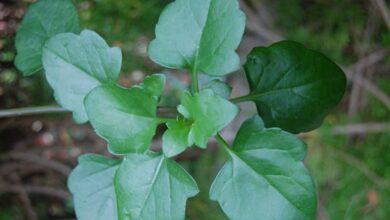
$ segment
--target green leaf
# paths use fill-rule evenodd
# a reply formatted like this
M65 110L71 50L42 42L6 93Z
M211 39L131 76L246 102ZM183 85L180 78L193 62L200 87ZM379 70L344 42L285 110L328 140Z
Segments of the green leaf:
M202 72L211 75L225 75L238 69L241 61L235 51L241 40L244 32L245 24L245 15L239 8L239 2L236 0L177 0L167 6L161 15L158 23L156 27L156 39L151 42L148 49L148 54L153 61L165 67L177 69L187 69L193 72Z
M104 83L116 81L119 76L122 59L120 48L110 48L102 38L97 34L88 30L84 30L79 36L71 33L59 34L49 40L45 45L43 51L43 63L47 80L54 90L54 94L57 102L65 108L73 112L74 120L79 123L85 123L88 119L83 103L85 96L94 88Z
M306 147L304 143L293 135L276 128L267 129L263 127L263 122L257 116L245 122L241 128L234 143L233 150L226 148L230 156L230 160L223 167L213 183L210 192L210 198L219 202L222 208L228 217L233 220L251 220L255 219L272 220L291 220L295 219L304 220L313 220L316 216L316 200L315 189L309 173L305 167L303 162L306 152Z
M216 79L213 80L209 82L209 83L205 85L203 89L210 89L214 91L214 93L228 100L231 95L232 91L232 87L226 83L220 80Z
M207 148L207 143L209 138L214 136L231 122L239 112L238 107L229 101L217 95L212 90L206 89L208 90L203 90L193 96L188 92L184 92L181 98L181 105L178 106L178 111L185 119L179 117L176 121L168 123L168 131L163 136L163 150L167 157L171 157L180 153L190 146L194 144L202 148Z
M123 161L115 177L115 187L117 198L119 216L119 220L138 220L145 219L178 220L183 220L185 215L185 207L187 199L196 195L199 191L196 183L190 175L179 165L174 161L150 152L146 154L129 154Z
M158 101L157 97L162 90L165 80L161 80L164 76L156 74L144 80L149 83L147 83L127 89L113 84L108 84L102 85L92 90L85 99L85 106L89 118L92 125L100 136L109 142L109 151L115 154L125 154L133 152L145 152L149 146L155 133L156 128L159 122L156 116Z
M73 171L69 177L68 184L69 189L72 193L77 217L78 220L112 220L117 219L117 207L116 196L114 186L114 179L116 171L119 167L120 161L107 158L99 155L87 154L79 157L79 164Z
M78 17L76 9L70 0L41 0L36 3L32 4L25 15L21 25L17 33L15 45L18 53L15 59L15 64L20 71L22 71L24 76L28 76L33 74L42 69L42 49L45 43L49 38L61 33L71 32L75 33L79 33L80 30Z
M342 70L333 62L320 53L309 49L298 43L289 41L284 41L274 44L269 47L259 47L254 49L249 55L245 67L246 73L250 86L250 94L245 99L255 101L259 115L263 118L267 127L279 127L287 131L294 133L304 132L312 130L320 126L324 118L340 101L346 89L346 77Z

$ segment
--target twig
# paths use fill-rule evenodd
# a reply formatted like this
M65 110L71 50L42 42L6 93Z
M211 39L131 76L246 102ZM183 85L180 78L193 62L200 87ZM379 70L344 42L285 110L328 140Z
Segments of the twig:
M68 110L58 106L41 106L39 107L33 107L21 108L2 110L0 112L0 118L6 118L24 116L40 114L64 113L66 113L70 112ZM176 109L175 109L168 107L158 107L158 113L164 115L172 115L176 113Z
M31 194L40 194L52 197L58 198L64 200L68 200L66 199L70 198L70 193L64 190L55 188L42 186L22 185L16 186L18 185L6 185L2 184L1 186L0 184L0 192L6 193L5 192L19 193L21 187L26 193Z
M332 129L332 134L339 135L363 134L374 133L379 133L383 132L390 131L390 123L361 123L359 124L352 124L348 125L336 126Z
M383 0L371 0L371 2L375 5L376 5L379 10L384 21L388 29L390 30L390 14L387 6L385 1Z
M9 159L26 161L38 164L52 169L64 175L64 176L68 176L70 174L71 170L69 167L63 164L56 161L49 160L44 158L33 155L22 153L10 153L8 154L2 155L1 154L0 159L5 160Z

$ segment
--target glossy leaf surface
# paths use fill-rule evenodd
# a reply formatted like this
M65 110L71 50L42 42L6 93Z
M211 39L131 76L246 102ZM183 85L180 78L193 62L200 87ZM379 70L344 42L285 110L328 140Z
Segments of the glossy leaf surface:
M88 118L83 103L85 96L94 88L104 83L113 82L117 80L119 76L122 59L120 48L110 48L102 38L94 32L85 29L79 36L71 33L60 34L50 39L45 45L43 49L43 63L46 77L49 83L54 90L54 94L57 102L65 108L73 112L73 116L76 122L81 123L88 121Z
M87 155L83 155L79 157L79 164L71 174L68 181L68 187L72 193L77 217L78 220L106 220L110 219L114 220L117 219L117 209L116 196L113 182L115 174L121 161L114 160L102 156L89 154Z
M216 178L210 190L210 198L219 202L222 208L228 217L233 220L251 220L255 219L272 220L313 220L316 216L316 199L314 186L310 176L303 162L306 152L306 147L304 143L293 135L276 128L267 129L263 127L263 123L260 118L254 117L243 124L236 139L232 150L228 149L230 160L225 164Z
M175 161L168 159L163 156L151 153L145 154L129 154L123 161L115 177L115 187L118 198L118 204L119 220L133 220L150 219L173 220L183 220L185 215L185 208L187 199L196 195L199 191L196 183L188 173L179 165Z
M245 15L239 8L239 2L236 0L177 0L165 8L161 15L158 23L156 27L156 39L151 42L148 49L149 57L155 62L165 67L179 69L187 69L193 72L202 72L211 75L224 75L233 72L239 68L240 60L235 51L239 44L242 38L245 26Z
M246 98L256 103L259 115L263 118L267 127L279 127L285 130L293 133L306 132L314 129L320 126L324 118L340 101L345 91L346 85L346 78L344 73L337 65L322 54L318 52L308 49L301 44L289 41L283 41L272 45L269 47L259 47L254 49L249 55L245 67L246 73L250 86L250 95Z
M113 84L108 84L102 85L92 90L85 99L85 105L91 124L99 135L108 141L110 153L119 154L125 154L133 152L145 152L149 146L155 133L158 122L156 115L159 94L164 86L165 79L163 75L156 74L144 80L149 83L147 83L127 89Z
M42 50L45 43L49 38L61 33L71 32L76 33L80 32L78 16L76 9L73 5L71 0L41 0L36 3L32 4L25 15L21 25L17 33L15 45L17 50L17 55L15 59L15 64L19 70L23 72L24 76L28 76L33 74L42 69Z

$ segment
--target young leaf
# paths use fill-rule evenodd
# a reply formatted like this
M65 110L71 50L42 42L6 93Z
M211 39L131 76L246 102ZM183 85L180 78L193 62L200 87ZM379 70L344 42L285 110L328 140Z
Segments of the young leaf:
M202 148L206 148L208 139L216 134L230 123L235 117L239 111L238 107L229 101L217 95L212 90L206 89L208 90L203 90L193 96L188 92L183 93L180 106L178 106L178 111L184 116L184 120L179 118L178 121L168 123L168 131L163 136L163 149L166 156L171 157L185 150L185 148L194 144Z
M210 192L210 198L219 202L222 208L229 218L233 220L251 220L255 219L274 220L285 220L294 219L311 220L315 219L316 213L316 199L314 186L310 176L303 162L306 152L306 148L305 144L293 135L276 128L272 129L261 128L264 123L258 118L253 118L243 124L237 137L234 143L233 150L226 148L230 156L230 160L225 164L213 183Z
M239 8L239 2L236 0L177 0L167 6L161 15L158 23L156 27L156 39L151 42L148 49L149 57L155 62L165 67L179 69L187 69L193 72L202 72L211 75L225 75L238 69L240 62L239 56L235 52L243 36L245 25L245 15Z
M163 75L156 74L144 80L146 83L140 86L135 86L129 89L126 89L113 84L108 84L102 85L92 90L85 99L85 107L89 118L92 125L100 136L107 140L109 144L109 151L115 154L125 154L133 152L145 152L149 146L155 133L156 128L159 122L156 116L158 102L158 98L161 94L165 79Z
M68 185L69 189L72 193L77 217L78 220L100 220L117 219L117 209L116 196L114 186L114 177L120 163L120 161L110 159L102 156L89 154L87 155L83 155L79 157L79 164L71 174L68 180Z
M258 110L259 115L263 118L267 127L279 127L289 132L296 133L309 131L320 126L324 118L339 102L343 96L346 86L346 78L344 73L337 65L322 54L309 49L298 43L287 41L276 43L269 47L260 47L256 48L249 54L248 59L245 65L246 74L250 85L250 95L246 98L255 102Z
M54 90L56 101L65 108L72 111L75 122L82 123L89 121L83 104L84 97L94 88L104 83L117 81L120 71L122 57L120 49L115 47L111 49L102 38L97 34L88 30L84 30L79 36L71 33L59 34L49 40L45 45L43 49L43 63L47 80Z
M210 89L214 91L214 93L228 100L231 95L232 91L232 87L226 83L220 80L216 79L212 80L209 83L205 85L203 89Z
M149 152L145 154L129 154L123 161L115 177L115 187L117 198L119 216L119 220L124 220L159 219L180 220L184 219L186 200L190 197L195 196L199 191L196 183L190 175L179 165L175 161L168 159L163 156Z
M75 8L70 0L41 0L36 3L32 4L25 15L21 25L17 33L15 45L17 50L17 55L15 59L15 64L19 70L23 72L24 76L28 76L33 74L42 69L42 49L45 43L49 38L58 34L68 32L79 33L80 30L77 12Z

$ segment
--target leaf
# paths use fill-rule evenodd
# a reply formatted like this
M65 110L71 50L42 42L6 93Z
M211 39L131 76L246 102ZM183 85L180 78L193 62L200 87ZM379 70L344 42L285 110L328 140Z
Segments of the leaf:
M78 220L100 220L117 219L117 206L114 185L114 177L120 163L120 161L107 158L99 155L87 154L79 157L79 164L73 171L69 177L68 184L69 189L72 193L77 217Z
M233 220L251 220L255 219L272 220L290 220L288 219L311 220L316 218L316 202L315 189L309 173L302 162L306 153L306 148L305 144L293 135L276 128L266 129L267 128L260 129L263 125L261 119L255 117L245 122L241 128L234 143L233 150L226 148L230 156L230 160L225 164L214 181L210 191L210 198L219 202L222 208L228 217Z
M151 42L148 49L148 54L153 61L165 67L177 69L187 69L193 72L202 72L211 75L225 75L238 69L241 61L235 51L241 40L244 32L245 24L245 15L239 8L239 4L237 0L177 0L165 8L160 17L156 29L156 39Z
M272 45L269 47L256 47L249 55L245 67L246 73L250 86L250 95L246 98L255 102L258 110L259 115L263 118L267 127L279 127L285 130L293 133L306 132L314 129L320 126L324 118L340 101L346 89L346 78L344 73L336 64L320 53L306 48L302 45L298 43L289 41L283 41Z
M232 87L226 83L220 80L216 79L213 79L215 80L211 80L208 84L207 83L203 89L210 89L214 91L214 93L228 100L231 95L232 91Z
M88 30L84 30L79 36L71 33L60 34L50 39L45 45L43 51L43 63L47 80L54 90L54 94L57 102L65 108L73 112L74 120L79 123L83 123L89 121L83 103L85 96L94 88L104 83L115 82L119 76L122 59L120 48L110 48L102 38L97 34Z
M208 90L203 90L193 96L188 92L184 92L181 98L181 105L178 106L178 111L185 119L179 117L176 121L168 123L168 131L163 136L163 149L166 156L171 157L176 155L185 150L185 148L194 144L201 148L207 148L207 143L209 138L214 136L231 122L239 112L238 107L229 101L217 95L212 90L206 89Z
M22 71L24 76L28 76L33 74L42 69L42 50L45 43L49 38L61 33L71 32L76 33L80 32L78 16L76 9L70 0L41 0L36 3L32 4L25 15L21 25L17 33L15 45L18 53L15 59L15 64L20 71Z
M118 204L119 220L127 220L156 219L183 220L185 215L185 207L187 199L196 195L199 191L196 183L190 175L179 165L174 161L150 152L146 154L129 154L123 161L115 177L115 186Z
M162 90L165 80L162 81L163 75L155 74L145 80L145 84L127 89L113 84L107 84L99 86L91 91L85 99L85 107L89 118L92 125L100 136L109 142L109 151L115 154L125 154L133 152L145 152L149 146L155 133L156 128L159 122L156 116L158 101L156 98Z
M164 134L162 139L163 143L163 150L164 154L168 157L172 157L177 155L181 153L186 150L187 147L192 145L194 143L189 143L188 137L191 130L191 122L184 119L178 118L176 122L168 122L167 125L168 129Z

